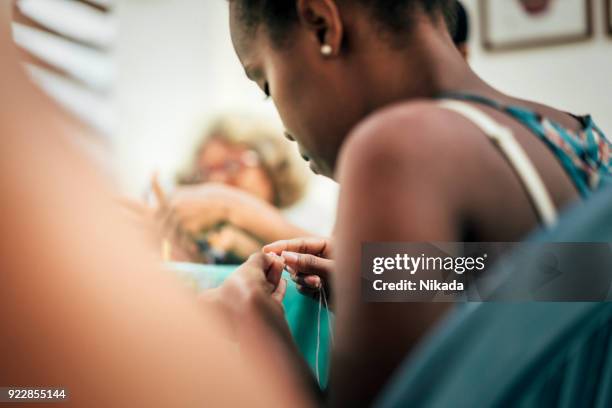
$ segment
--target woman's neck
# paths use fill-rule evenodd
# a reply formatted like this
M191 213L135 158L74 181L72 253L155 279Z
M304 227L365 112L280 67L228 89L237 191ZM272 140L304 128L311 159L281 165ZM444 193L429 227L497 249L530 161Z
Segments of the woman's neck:
M378 47L378 52L366 58L376 58L377 62L362 65L371 67L366 73L371 111L392 103L413 99L432 98L446 92L463 92L476 93L486 96L497 98L503 97L503 94L492 87L484 81L473 71L459 52L454 46L450 37L430 23L421 23L414 27L413 32L405 48Z

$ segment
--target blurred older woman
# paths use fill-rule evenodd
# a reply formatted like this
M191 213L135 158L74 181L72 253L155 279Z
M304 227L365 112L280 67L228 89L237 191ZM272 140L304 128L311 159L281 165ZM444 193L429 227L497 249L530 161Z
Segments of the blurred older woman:
M188 250L192 253L191 260L222 263L239 263L266 243L310 234L286 219L280 210L292 206L304 196L307 178L305 166L299 162L297 154L285 140L272 128L254 118L242 116L226 116L218 119L209 129L188 170L178 178L179 187L168 204L171 214L170 221L186 236L197 244Z

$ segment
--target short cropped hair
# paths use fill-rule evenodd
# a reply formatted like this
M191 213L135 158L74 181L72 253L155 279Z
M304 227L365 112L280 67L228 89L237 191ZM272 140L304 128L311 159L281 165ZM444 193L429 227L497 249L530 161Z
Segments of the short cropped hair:
M454 33L454 23L456 15L455 2L451 0L337 0L338 4L351 3L361 5L370 12L378 24L384 31L394 34L402 33L410 29L412 16L415 11L421 10L432 16L442 12L451 32ZM239 17L249 29L254 29L261 25L265 26L276 44L280 45L286 37L287 32L298 20L296 4L294 0L228 0L237 6Z

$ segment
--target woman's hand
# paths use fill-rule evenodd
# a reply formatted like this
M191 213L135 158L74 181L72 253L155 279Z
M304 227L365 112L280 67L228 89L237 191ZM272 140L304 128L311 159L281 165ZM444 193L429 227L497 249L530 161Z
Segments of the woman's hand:
M247 259L252 254L260 250L261 246L261 243L242 230L231 225L227 225L207 235L208 242L212 248L228 253L232 254L243 260Z
M270 253L278 255L282 258L293 279L296 283L298 290L303 294L317 299L322 288L325 292L327 300L331 305L332 299L332 294L331 281L335 267L335 263L332 259L332 245L330 240L325 238L308 237L295 239L278 241L263 247L264 253Z
M291 383L297 389L307 389L319 394L320 390L312 375L312 371L301 355L295 343L286 320L282 303L288 283L280 277L285 266L282 258L274 254L265 254L260 252L253 255L228 278L219 288L205 292L202 296L203 303L220 311L217 315L233 337L239 342L241 355L249 366L274 368L260 374L264 376L281 376Z
M284 315L284 310L282 303L286 290L287 282L281 277L284 266L283 259L273 254L257 253L250 256L248 260L243 264L218 288L206 291L200 296L203 304L214 307L218 310L220 318L227 328L231 337L241 340L250 335L248 329L257 326L270 326L284 336L291 337Z
M193 240L184 234L180 234L179 228L169 228L169 225L160 221L160 210L149 206L144 203L123 197L117 197L115 201L123 211L127 223L135 225L144 232L145 236L153 248L159 249L164 260L171 260L181 262L203 262L202 258L199 254L197 246Z
M194 233L210 229L221 223L237 223L250 208L254 210L263 205L258 199L243 191L223 184L211 183L206 184L178 188L173 194L168 204L171 220L179 223L186 231Z
M308 235L305 232L287 222L277 208L245 191L227 185L215 183L207 183L197 186L181 187L173 195L168 204L167 214L164 215L165 223L171 227L178 225L188 233L196 233L214 228L220 224L227 223L244 231L264 242L270 242L293 236Z

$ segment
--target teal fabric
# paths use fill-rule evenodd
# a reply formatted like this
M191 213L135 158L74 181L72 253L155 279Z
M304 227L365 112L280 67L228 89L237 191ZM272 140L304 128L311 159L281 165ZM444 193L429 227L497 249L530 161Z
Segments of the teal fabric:
M582 407L612 407L612 306L606 303L560 304L562 303L499 304L468 304L458 309L414 354L389 387L377 406L382 407Z
M574 183L577 189L583 198L590 197L592 193L612 184L612 142L596 125L591 116L574 116L582 125L582 130L578 133L572 132L559 124L544 117L530 110L516 106L505 106L494 100L478 95L462 93L445 93L438 96L441 99L446 98L478 103L494 108L509 115L521 123L548 146L558 159Z
M318 326L319 302L304 296L299 293L293 281L289 280L289 275L285 273L284 277L288 279L288 287L283 304L285 309L287 321L296 344L302 355L308 363L314 373L315 373ZM168 263L168 269L178 274L187 282L192 285L198 290L219 286L238 266L224 266L181 263ZM334 317L321 307L319 366L320 384L322 388L326 387L328 380L330 344L330 324L329 317L332 321Z
M473 303L460 306L428 336L404 363L381 395L376 405L384 407L612 407L612 303ZM612 188L594 195L588 202L578 204L563 215L558 225L553 230L536 232L529 240L535 242L612 242Z

